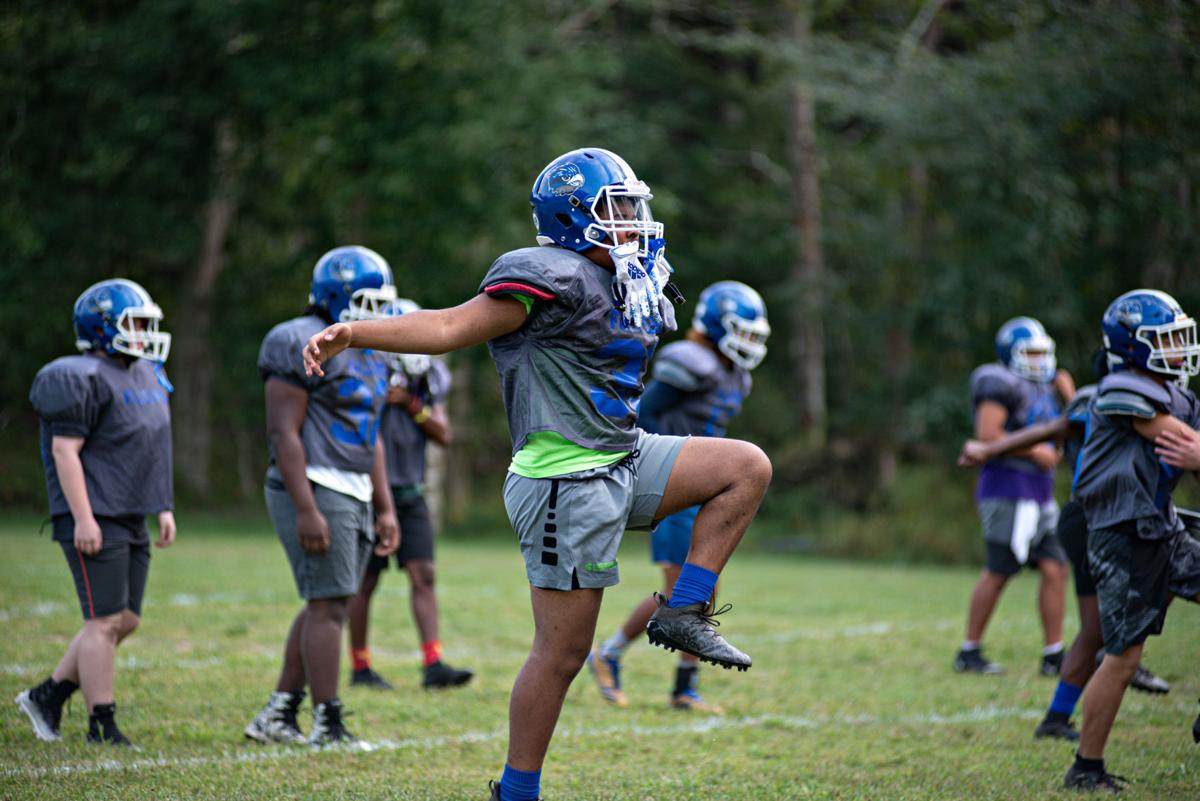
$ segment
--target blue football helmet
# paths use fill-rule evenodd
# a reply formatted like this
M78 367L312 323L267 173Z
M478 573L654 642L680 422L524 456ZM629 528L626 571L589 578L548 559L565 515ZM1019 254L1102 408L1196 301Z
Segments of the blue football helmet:
M651 240L663 238L663 225L653 220L649 205L652 195L648 186L638 178L623 159L610 151L598 148L582 148L559 156L544 168L535 180L531 193L531 202L538 243L542 245L557 245L578 252L597 246L610 249L620 243L618 236L631 232L638 234L640 256L644 259L649 252Z
M761 297L754 289L738 281L727 280L715 283L704 289L698 299L692 327L712 341L720 352L736 364L751 371L760 364L767 352L766 341L770 333L765 306Z
M79 296L74 305L73 316L77 347L81 352L101 351L110 355L122 354L161 363L166 361L170 349L171 337L169 333L159 331L159 324L163 317L161 309L142 286L130 280L117 278L101 281L89 287Z
M386 307L397 298L390 266L377 252L361 246L342 246L329 251L320 258L314 268L309 299L310 304L325 309L334 322L381 318L386 316Z
M1184 386L1190 377L1200 374L1200 347L1198 343L1196 322L1186 314L1172 296L1158 290L1138 289L1121 295L1109 305L1102 319L1102 331L1111 371L1136 368L1176 377Z
M424 354L391 354L394 356L392 380L393 384L400 384L403 378L401 373L410 377L418 377L428 372L431 366L431 356ZM385 306L385 316L398 316L422 309L420 305L408 298L399 298Z
M995 336L995 348L1000 361L1014 373L1029 380L1041 383L1049 382L1054 379L1057 369L1054 340L1048 335L1040 322L1030 317L1016 317L1003 324Z

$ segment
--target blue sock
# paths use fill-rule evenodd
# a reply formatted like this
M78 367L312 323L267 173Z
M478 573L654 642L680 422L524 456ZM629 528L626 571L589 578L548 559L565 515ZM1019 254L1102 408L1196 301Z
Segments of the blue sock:
M712 596L718 579L718 574L691 563L685 563L672 590L668 606L675 608L697 603L707 603Z
M505 764L500 784L500 801L537 801L540 794L540 779L541 771L526 772L515 769Z
M1075 686L1060 679L1057 686L1052 700L1049 707L1049 711L1067 715L1072 715L1084 688Z

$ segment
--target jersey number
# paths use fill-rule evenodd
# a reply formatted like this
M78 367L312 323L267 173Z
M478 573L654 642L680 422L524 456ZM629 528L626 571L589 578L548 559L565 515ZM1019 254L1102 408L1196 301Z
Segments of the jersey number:
M597 355L604 358L621 358L623 362L621 369L610 376L611 387L595 387L590 390L591 400L600 413L609 418L626 418L631 412L636 415L640 402L640 380L654 347L647 348L642 342L632 339L620 339L610 343L598 351ZM615 390L616 397L610 395Z

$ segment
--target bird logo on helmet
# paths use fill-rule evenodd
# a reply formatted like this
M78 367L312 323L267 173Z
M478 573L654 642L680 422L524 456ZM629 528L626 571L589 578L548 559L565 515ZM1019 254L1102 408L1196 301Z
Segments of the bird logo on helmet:
M1003 364L1015 374L1032 381L1043 383L1053 380L1057 371L1055 343L1038 320L1030 317L1016 317L1003 324L996 335L995 346L998 357Z
M329 251L320 258L314 267L309 298L309 304L325 310L333 322L383 318L386 314L387 306L397 299L391 269L386 260L373 250L360 246L342 246Z
M1198 341L1196 321L1185 313L1175 298L1165 292L1149 289L1137 289L1123 294L1110 304L1102 319L1102 330L1110 371L1117 371L1135 368L1175 377L1184 386L1190 377L1200 373L1200 345Z
M119 354L161 363L166 361L170 349L171 335L158 329L163 316L161 309L142 286L131 280L118 278L101 281L85 289L74 303L73 316L77 347L81 352L98 351L113 355Z
M699 297L692 327L715 344L719 352L741 367L751 371L760 364L767 352L766 341L770 333L765 306L760 295L752 288L738 281L721 281L706 287Z

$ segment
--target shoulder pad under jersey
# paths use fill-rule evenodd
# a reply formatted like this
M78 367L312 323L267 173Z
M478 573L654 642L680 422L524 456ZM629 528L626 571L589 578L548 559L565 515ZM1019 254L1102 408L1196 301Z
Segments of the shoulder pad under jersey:
M1020 400L1020 385L1021 379L1000 363L989 363L975 369L970 380L972 403L975 406L986 400L994 401L1009 408L1018 404Z
M43 367L36 376L30 391L29 400L40 417L51 423L70 428L73 435L85 436L96 423L107 400L107 392L104 383L96 378L96 374L101 365L99 357L79 355L59 358Z
M1165 387L1146 377L1133 373L1117 373L1105 377L1100 381L1096 403L1097 410L1106 414L1124 414L1150 419L1170 405L1171 395Z
M491 266L480 285L479 291L493 297L514 294L522 294L540 301L560 300L572 306L581 267L589 263L585 256L557 247L543 246L518 249L501 255Z
M700 344L686 340L681 340L672 343L663 348L655 358L651 371L651 377L684 392L696 392L713 383L721 367L717 354Z
M1064 411L1064 416L1073 423L1081 423L1086 422L1090 403L1097 393L1097 385L1093 384L1079 388Z

